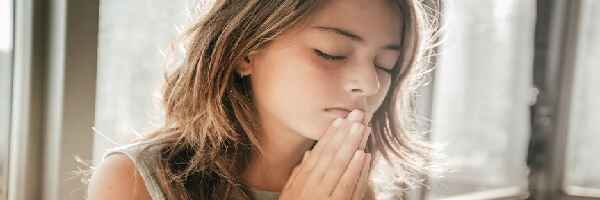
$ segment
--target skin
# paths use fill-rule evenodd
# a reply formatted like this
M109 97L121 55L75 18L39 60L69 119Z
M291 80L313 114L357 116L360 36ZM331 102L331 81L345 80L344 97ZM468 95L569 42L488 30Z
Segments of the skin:
M271 191L282 191L293 169L300 161L304 153L321 137L336 118L344 117L349 113L328 111L324 109L332 107L345 107L349 109L358 109L364 112L365 116L361 121L365 125L382 102L389 88L390 74L379 68L392 69L400 53L385 47L399 46L401 33L400 18L398 10L385 0L368 1L360 0L345 0L343 1L328 1L319 7L314 16L304 25L286 32L264 49L248 58L240 67L240 74L251 76L255 100L263 127L259 132L259 138L264 148L264 155L254 154L243 177L247 184L259 189ZM330 28L343 29L360 37L363 41L343 35ZM344 57L343 59L329 60L315 50L331 55Z
M262 190L283 192L280 199L357 199L364 194L369 168L367 164L371 155L361 153L370 130L365 127L374 112L381 104L390 86L390 75L384 70L393 68L400 53L387 47L401 44L401 27L399 11L386 0L330 0L321 5L303 26L292 28L273 41L266 47L239 64L238 72L251 77L254 97L262 127L257 133L264 150L264 155L253 153L248 167L242 174L242 181L251 186ZM132 161L123 155L114 155L105 159L98 167L92 177L88 189L88 200L100 199L150 199L142 179L136 171ZM360 38L351 38L331 28L342 29ZM351 114L347 111L325 109L339 107L355 111ZM335 127L333 121L338 118L343 118ZM358 131L351 132L353 124L358 127Z

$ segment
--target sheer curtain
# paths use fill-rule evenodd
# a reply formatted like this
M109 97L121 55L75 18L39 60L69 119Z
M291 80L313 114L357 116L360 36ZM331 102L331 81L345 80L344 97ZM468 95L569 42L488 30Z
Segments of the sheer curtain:
M195 1L157 1L135 0L122 1L118 0L102 0L100 4L99 40L98 59L98 81L97 88L94 160L98 161L106 149L139 137L135 134L141 133L153 127L153 122L160 123L162 115L157 102L164 71L163 64L165 60L163 54L171 41L176 38L178 25L184 25L189 16L189 8L193 8Z
M533 46L535 15L535 0L462 0L460 1L446 1L445 26L445 39L442 46L435 76L433 99L432 141L445 147L442 152L446 154L446 167L451 170L441 178L435 178L431 181L433 186L429 198L436 199L465 195L480 195L487 192L502 195L526 192L528 172L526 165L527 146L530 132L529 117L529 110L533 55Z
M577 44L577 57L575 69L576 69L572 94L567 154L565 174L565 185L568 192L583 195L591 193L596 196L600 196L600 162L598 155L600 155L600 126L598 126L600 119L600 62L598 59L600 55L600 16L600 2L593 0L582 0L582 5L580 27Z
M12 77L11 75L13 66L12 65L12 57L13 53L12 42L13 38L12 33L13 29L12 14L13 0L0 0L0 199L4 199L7 198L8 169L9 139L10 125L11 89L12 91L11 83Z

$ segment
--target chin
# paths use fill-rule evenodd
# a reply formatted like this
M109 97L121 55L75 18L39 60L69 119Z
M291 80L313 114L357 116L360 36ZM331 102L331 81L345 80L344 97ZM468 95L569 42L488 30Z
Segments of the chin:
M324 122L309 122L302 126L302 124L299 128L297 125L294 131L297 135L298 135L304 138L312 140L317 140L326 132L327 128L323 128L320 124Z
M329 114L324 115L309 115L313 117L308 117L308 119L303 119L297 118L293 121L297 122L301 121L301 123L291 124L287 125L292 129L299 135L305 138L313 140L319 140L326 132L336 118L338 116L332 116Z
M309 129L311 130L301 132L300 135L305 138L313 140L317 140L325 133L324 131L320 131L320 129L316 131L313 131L317 129Z

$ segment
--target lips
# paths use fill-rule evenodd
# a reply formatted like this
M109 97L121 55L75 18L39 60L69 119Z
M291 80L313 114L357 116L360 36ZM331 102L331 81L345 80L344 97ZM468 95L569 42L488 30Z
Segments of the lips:
M332 114L339 118L343 118L347 117L347 116L351 111L351 110L344 108L340 108L337 107L333 108L326 108L325 111Z

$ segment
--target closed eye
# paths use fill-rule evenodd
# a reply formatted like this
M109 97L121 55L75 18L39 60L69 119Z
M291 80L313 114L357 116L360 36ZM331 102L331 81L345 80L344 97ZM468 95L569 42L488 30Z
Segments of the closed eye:
M313 49L316 54L321 57L327 60L331 60L334 61L338 60L342 60L346 58L346 56L338 56L332 55L325 53L324 52L317 49ZM387 69L387 68L376 65L375 66L375 67L381 70L382 70L387 73L390 74L392 73L393 69Z
M344 56L336 56L325 53L317 49L314 49L314 52L319 56L327 60L341 60L347 58Z

